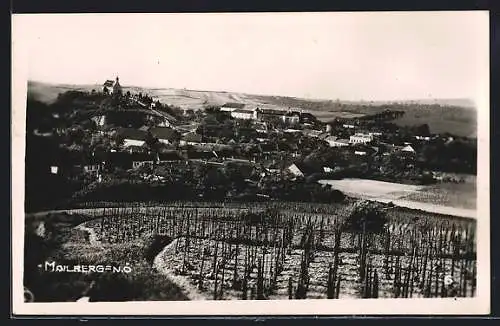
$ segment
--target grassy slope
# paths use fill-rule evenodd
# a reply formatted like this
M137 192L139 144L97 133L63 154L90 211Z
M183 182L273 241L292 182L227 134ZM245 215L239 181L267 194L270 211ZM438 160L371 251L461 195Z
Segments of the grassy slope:
M27 238L27 252L28 258L25 257L25 267L30 275L27 281L29 288L35 295L36 301L47 302L56 302L73 301L79 298L92 280L97 280L97 284L102 287L117 286L113 279L117 277L123 291L128 300L150 301L159 300L163 301L188 299L176 285L162 275L154 271L144 255L151 244L147 239L140 239L122 244L108 244L98 247L90 244L85 232L74 229L76 225L89 219L78 215L55 214L40 216L26 216L26 233L33 235ZM102 274L90 275L74 273L65 273L35 272L36 264L52 260L70 265L77 264L117 264L121 267L128 263L133 271L129 274ZM114 301L118 299L111 297L117 293L108 293L103 289L96 295L100 297L104 296L103 301ZM42 221L47 226L45 234L40 237L34 236L35 231ZM40 247L45 249L40 251Z
M239 102L264 107L285 109L289 107L299 107L318 116L323 122L342 116L346 117L380 112L386 109L387 102L353 102L303 99L290 97L259 95L255 95L217 91L201 91L181 89L147 89L135 87L124 87L124 91L139 92L144 92L159 98L162 102L180 107L198 109L206 105L221 105L227 102ZM448 132L461 136L475 137L476 131L476 112L469 101L463 100L453 100L431 101L421 100L414 103L408 103L397 109L406 111L405 116L394 122L401 126L428 123L432 131L437 133ZM71 90L84 90L99 89L100 85L54 85L37 82L29 82L27 95L46 103L54 102L59 93ZM448 106L446 108L428 105L437 103ZM423 107L416 104L428 104Z

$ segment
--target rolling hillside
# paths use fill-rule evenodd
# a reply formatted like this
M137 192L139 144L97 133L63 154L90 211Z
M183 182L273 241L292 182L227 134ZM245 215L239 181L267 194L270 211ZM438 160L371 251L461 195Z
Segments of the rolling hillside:
M426 123L430 126L431 131L437 133L447 132L461 136L476 137L476 111L471 101L459 99L431 100L419 100L404 102L356 102L325 100L315 100L290 97L248 94L218 91L207 91L165 88L159 89L123 86L124 91L129 91L133 93L140 92L146 93L153 97L157 97L161 102L183 108L198 109L208 105L221 105L227 102L239 102L263 108L284 109L290 107L301 108L306 112L314 113L320 120L327 122L337 117L355 117L378 112L388 109L405 111L405 115L394 123L401 125L414 125ZM32 81L28 82L28 96L49 104L56 100L58 94L70 90L80 90L89 91L93 89L99 89L100 85L68 85L60 84L56 85Z

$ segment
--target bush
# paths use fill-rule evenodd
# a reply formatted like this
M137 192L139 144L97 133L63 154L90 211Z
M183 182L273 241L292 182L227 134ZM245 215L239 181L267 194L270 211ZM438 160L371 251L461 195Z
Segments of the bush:
M369 233L380 233L388 220L386 214L379 204L367 201L361 201L355 203L348 209L346 218L344 222L343 226L346 231L357 232L362 232L364 230Z

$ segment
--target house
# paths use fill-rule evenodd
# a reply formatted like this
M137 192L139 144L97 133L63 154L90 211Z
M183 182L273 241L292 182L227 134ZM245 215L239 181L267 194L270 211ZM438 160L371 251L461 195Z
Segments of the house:
M300 114L299 112L289 111L284 114L281 116L283 122L289 124L296 124L300 122Z
M361 133L356 133L355 135L351 136L350 137L349 141L351 144L366 143L373 141L373 135Z
M183 135L180 141L180 145L182 146L187 145L194 145L202 143L203 138L202 135L199 134L195 132L190 132Z
M257 116L258 120L266 122L269 122L284 121L283 118L285 111L282 110L264 109L257 108Z
M235 110L239 110L244 108L245 106L245 104L239 103L235 103L229 102L231 103L227 103L222 106L221 106L220 110L223 111L227 112L231 112Z
M143 152L142 153L130 152L113 152L109 153L108 160L105 164L115 168L119 168L127 170L133 168L137 168L141 166L148 165L152 165L156 160L154 155Z
M53 132L51 131L47 131L43 132L38 129L35 129L33 132L34 135L44 137L49 137L53 136Z
M144 145L147 138L147 132L143 130L141 130L130 128L120 128L122 129L118 130L118 134L123 138L123 147L127 148L131 146L134 146L141 147Z
M181 138L180 137L179 133L175 130L171 128L165 127L154 127L149 130L153 137L157 138L159 142L163 143L164 144L172 144L179 140Z
M286 169L289 171L289 172L298 177L304 177L304 174L300 168L295 163L291 165Z
M84 163L83 168L83 172L91 174L98 174L102 169L105 162L101 162L96 159L93 158Z
M305 112L300 112L299 119L300 117L300 123L305 124L313 125L314 124L318 121L316 117L313 114Z
M325 166L324 168L323 166L323 171L326 173L330 173L334 171L334 169Z
M258 111L256 109L254 110L237 109L232 111L231 112L231 117L235 119L251 120L252 119L257 120Z
M268 154L277 151L277 145L273 143L266 142L264 143L260 143L258 146L259 149L262 154Z
M115 81L111 80L106 80L104 84L103 85L103 90L102 88L103 93L106 93L111 94L116 93L121 94L122 92L122 88L119 82L119 76L118 78L117 76Z
M349 146L349 140L345 139L337 139L337 137L335 136L329 136L324 139L327 143L328 141L329 146L334 147L342 147Z
M296 162L292 164L291 164L286 170L293 175L297 177L302 177L312 175L312 174L324 172L324 168L315 167L306 163L302 162Z
M418 135L414 137L418 140L420 140L428 141L432 138L429 136L418 136Z
M157 126L160 127L172 127L172 123L166 118L163 119L159 122Z
M145 153L147 150L147 148L143 145L144 146L129 145L131 146L127 146L127 149L128 153Z
M137 153L133 155L131 155L132 163L132 168L135 169L146 166L151 166L155 164L156 161L157 163L157 159L154 155L143 153Z
M411 153L415 153L415 151L411 145L406 145L405 147L401 148L401 151L404 152Z
M331 144L338 139L337 138L336 136L328 136L323 139L323 140L327 142L330 146L334 146Z
M354 155L361 156L373 155L378 152L378 148L375 147L375 148L362 143L357 143L359 144L353 144L352 146L352 150L354 154Z
M355 127L354 125L350 124L343 124L343 128L350 129L354 129Z
M324 132L317 130L306 129L308 130L302 130L303 135L308 137L317 138Z

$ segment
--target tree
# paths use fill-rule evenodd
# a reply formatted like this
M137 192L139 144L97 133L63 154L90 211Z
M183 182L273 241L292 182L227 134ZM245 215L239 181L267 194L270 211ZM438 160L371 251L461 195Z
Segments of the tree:
M430 134L430 129L428 125L429 124L423 124L416 127L415 128L415 133L420 136L429 136Z
M367 201L358 201L352 205L344 212L345 216L343 227L347 230L357 232L363 231L377 233L381 232L388 219L385 212L379 204Z
M151 134L151 132L148 132L146 138L145 142L149 149L150 149L155 152L158 152L160 147L160 143L158 139Z

